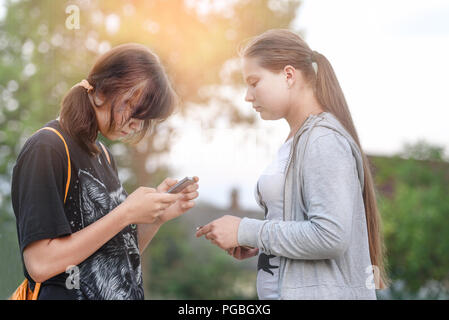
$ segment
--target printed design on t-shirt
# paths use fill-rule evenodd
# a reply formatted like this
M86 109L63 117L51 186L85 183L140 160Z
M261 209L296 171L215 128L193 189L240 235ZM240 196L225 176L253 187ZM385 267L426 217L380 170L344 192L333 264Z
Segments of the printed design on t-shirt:
M143 299L143 291L140 258L135 227L128 226L109 241L80 265L80 286L79 299ZM104 184L87 171L79 170L80 200L81 217L83 228L93 223L108 213L125 200L126 194L122 186L110 193Z
M274 275L274 273L269 269L275 269L279 267L280 266L275 266L270 264L270 259L275 257L275 255L267 255L264 253L260 253L258 261L258 271L262 269L264 271L272 275Z

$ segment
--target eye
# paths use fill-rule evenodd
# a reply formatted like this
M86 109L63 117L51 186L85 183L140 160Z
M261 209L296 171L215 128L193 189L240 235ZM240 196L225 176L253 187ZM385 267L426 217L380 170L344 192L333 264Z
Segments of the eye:
M255 88L258 82L259 81L256 81L250 84L250 86L254 88Z

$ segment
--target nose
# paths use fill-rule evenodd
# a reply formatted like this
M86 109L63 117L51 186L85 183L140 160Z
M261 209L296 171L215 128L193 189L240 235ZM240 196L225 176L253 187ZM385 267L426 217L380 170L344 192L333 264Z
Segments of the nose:
M250 102L254 101L254 96L250 91L250 89L248 89L245 97L245 101Z

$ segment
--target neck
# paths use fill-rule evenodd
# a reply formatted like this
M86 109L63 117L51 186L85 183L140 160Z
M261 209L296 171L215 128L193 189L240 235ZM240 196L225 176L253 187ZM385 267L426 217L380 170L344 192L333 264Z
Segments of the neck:
M290 132L287 140L295 134L301 127L309 116L313 114L315 115L324 112L324 110L316 99L311 88L304 90L304 94L298 94L293 100L289 109L288 114L284 117L288 123L290 127Z

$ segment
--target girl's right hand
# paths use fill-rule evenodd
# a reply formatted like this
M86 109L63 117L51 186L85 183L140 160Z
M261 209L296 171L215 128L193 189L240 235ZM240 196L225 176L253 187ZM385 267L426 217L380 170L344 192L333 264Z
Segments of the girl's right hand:
M156 222L158 216L164 212L164 210L180 199L184 195L180 194L159 193L155 188L139 187L124 200L119 206L122 209L129 224L147 224Z
M255 256L258 254L259 250L258 248L254 248L250 249L242 246L237 246L239 247L231 248L227 250L228 254L239 260L242 260L250 258Z

